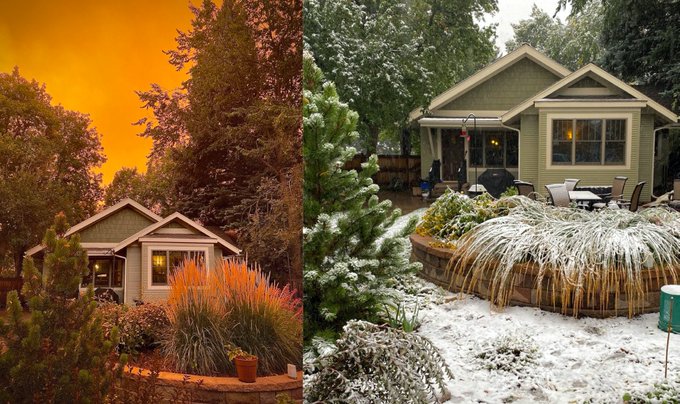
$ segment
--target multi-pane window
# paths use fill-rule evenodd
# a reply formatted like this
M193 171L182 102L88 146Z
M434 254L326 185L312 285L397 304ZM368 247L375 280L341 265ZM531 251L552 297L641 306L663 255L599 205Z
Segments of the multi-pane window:
M469 146L471 167L501 168L510 167L517 167L518 159L518 138L516 132L487 131L476 133L470 133L470 141Z
M171 274L175 272L182 265L185 260L193 260L197 262L204 262L205 258L205 254L203 251L153 250L151 260L152 285L168 285L168 280Z
M552 165L625 165L626 133L626 119L557 119L552 121Z
M124 260L111 258L95 258L93 257L89 259L88 265L89 271L82 281L82 287L86 287L90 284L93 284L95 288L102 287L110 288L113 287L122 287Z

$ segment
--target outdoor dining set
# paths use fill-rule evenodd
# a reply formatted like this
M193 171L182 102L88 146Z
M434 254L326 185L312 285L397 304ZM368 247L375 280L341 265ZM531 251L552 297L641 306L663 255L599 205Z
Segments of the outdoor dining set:
M545 185L548 195L547 202L558 207L568 207L574 204L579 208L589 210L597 210L605 208L622 209L627 209L635 213L640 207L640 195L646 182L642 181L636 184L630 199L624 199L624 189L628 178L624 176L616 176L613 180L611 187L594 186L588 187L578 187L579 179L565 179L563 183ZM680 201L674 200L675 193L680 194L680 179L675 179L673 190L655 198L658 204L663 202L676 209L680 209ZM514 184L520 194L535 200L544 200L544 196L536 192L532 183L515 179ZM611 192L603 193L596 193L592 190L606 188Z

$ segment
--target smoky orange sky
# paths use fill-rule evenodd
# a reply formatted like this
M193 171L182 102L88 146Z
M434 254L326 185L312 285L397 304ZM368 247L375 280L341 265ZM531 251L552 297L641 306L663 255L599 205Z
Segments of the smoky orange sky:
M137 167L141 172L146 170L146 158L151 148L151 140L137 136L143 128L131 124L150 113L143 109L135 91L147 90L154 81L166 89L177 88L187 76L184 71L178 72L168 62L168 57L161 51L175 48L176 29L189 30L192 17L188 0L55 1L51 0L23 1L0 1L0 71L8 73L17 65L22 76L45 84L54 104L62 104L65 108L89 114L93 125L98 130L107 160L101 168L104 184L108 184L116 171L122 167Z

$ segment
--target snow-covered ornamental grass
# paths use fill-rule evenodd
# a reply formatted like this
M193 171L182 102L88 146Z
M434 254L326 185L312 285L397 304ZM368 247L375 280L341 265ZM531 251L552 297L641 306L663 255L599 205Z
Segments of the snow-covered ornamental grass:
M536 274L536 284L543 285L543 279L549 279L547 286L553 303L559 298L563 309L571 306L576 317L582 305L599 300L600 307L607 307L611 291L625 290L629 302L640 302L648 291L644 283L645 277L660 276L669 283L676 281L680 264L680 213L659 208L647 209L635 214L626 210L605 209L595 212L569 208L557 208L519 196L505 198L491 204L495 216L473 226L452 244L451 224L459 223L461 215L470 214L456 207L470 205L459 196L449 196L448 204L456 208L447 208L445 203L436 204L425 214L420 233L426 224L431 230L429 234L449 243L455 252L450 267L453 272L466 277L465 290L473 290L480 279L490 280L491 300L501 306L507 305L511 296L518 264L528 264ZM438 221L454 210L460 211L441 226L428 225L428 217L438 216ZM629 304L629 316L635 314L635 304Z

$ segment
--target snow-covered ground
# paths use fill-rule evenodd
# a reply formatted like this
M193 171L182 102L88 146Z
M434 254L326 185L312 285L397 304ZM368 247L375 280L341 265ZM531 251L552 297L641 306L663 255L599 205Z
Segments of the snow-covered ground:
M441 304L434 304L421 309L422 325L418 332L430 339L439 349L456 377L447 384L452 395L450 402L460 403L475 402L493 403L510 402L539 402L560 403L605 402L609 403L622 402L623 393L648 390L654 383L663 381L665 349L667 334L657 328L658 314L647 314L630 319L626 318L597 319L589 318L576 319L527 307L509 307L502 310L492 309L487 301L472 296L448 293ZM488 362L476 356L499 344L500 339L511 336L520 348L533 347L535 359L515 372L487 369ZM680 335L671 334L668 370L669 380L677 380L680 376Z

